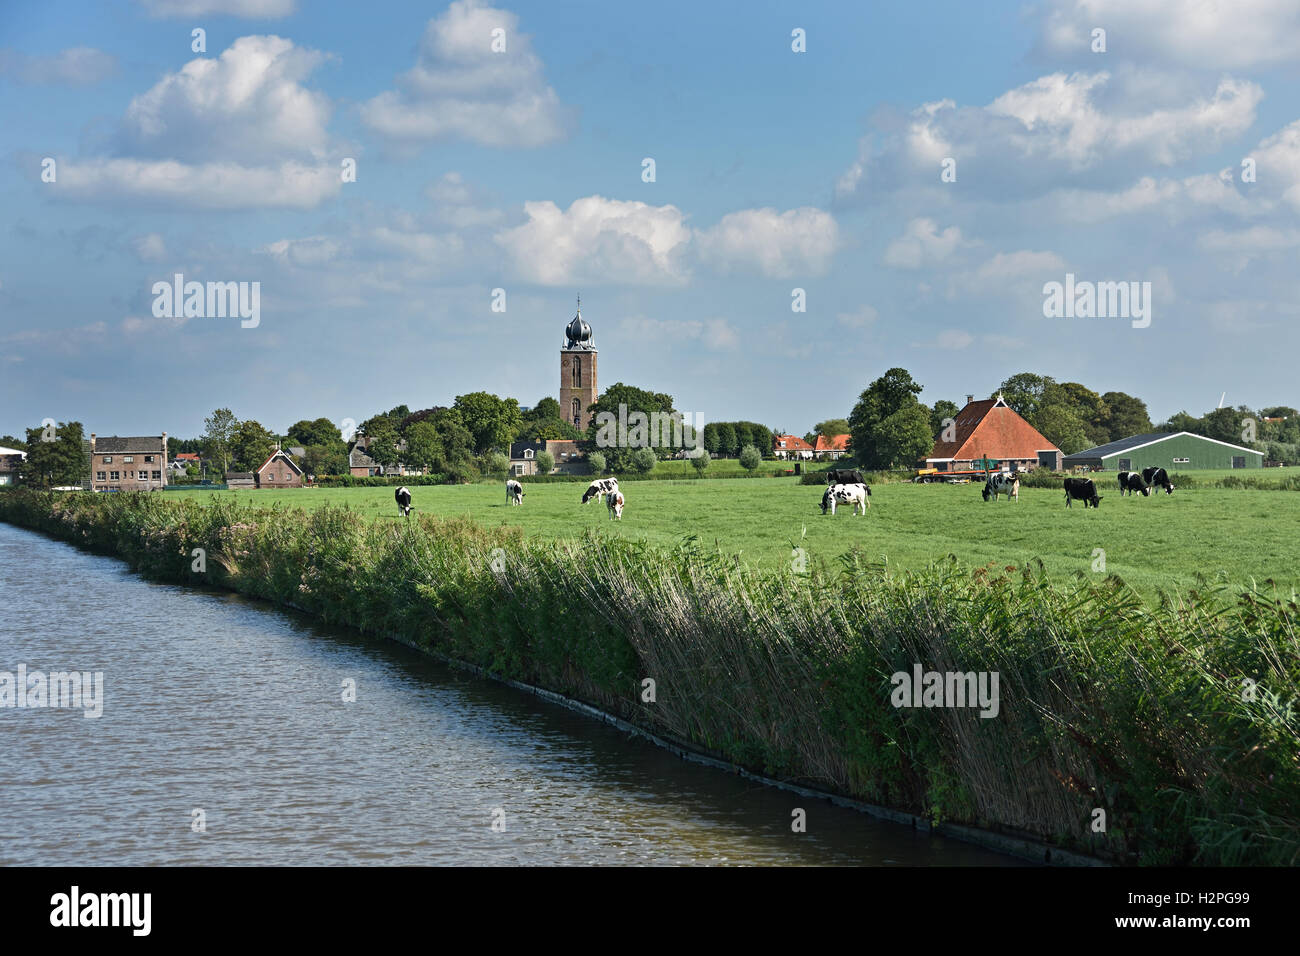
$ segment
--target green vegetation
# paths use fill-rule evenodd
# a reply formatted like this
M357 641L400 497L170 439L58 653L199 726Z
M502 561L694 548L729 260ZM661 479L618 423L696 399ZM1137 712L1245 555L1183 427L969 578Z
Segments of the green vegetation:
M1036 566L971 572L941 558L925 570L902 572L878 562L869 543L909 508L929 508L931 525L962 523L970 538L1037 519L1032 495L1019 505L971 503L971 488L883 486L869 518L809 519L807 524L864 545L841 562L811 563L807 572L753 566L688 540L663 549L628 539L608 521L570 541L547 540L514 528L422 513L408 522L325 506L309 511L258 508L234 496L49 494L17 489L0 493L0 519L46 532L87 549L118 555L155 580L218 586L295 607L373 633L400 633L428 649L582 699L660 733L679 737L756 770L947 821L1023 833L1130 864L1295 864L1300 861L1300 636L1295 598L1266 589L1208 588L1149 606L1118 581L1098 575L1058 587ZM999 714L986 720L974 708L894 709L890 675L925 670L994 672L999 675ZM418 500L463 501L486 515L487 486L428 489ZM812 489L789 482L730 482L740 497L761 489L804 504ZM1115 527L1106 508L1056 515L1088 535ZM1297 496L1243 492L1213 496L1247 512ZM1176 504L1205 516L1212 498L1133 502L1135 514ZM633 493L711 491L718 481L671 486L645 482ZM571 488L532 488L520 520L548 513L534 501ZM718 497L686 498L684 527ZM641 702L645 678L655 680L655 703ZM1106 812L1105 832L1092 832L1096 808ZM572 526L579 507L572 497L563 509ZM1165 507L1157 529L1175 525Z
M21 470L21 482L28 487L44 489L63 486L78 486L89 473L89 460L83 449L83 428L80 422L59 423L27 429L25 443L28 453Z
M506 508L497 483L419 488L413 496L417 513L469 517L489 527L507 521L534 539L578 538L592 525L609 526L606 533L672 548L687 534L756 566L774 569L788 567L794 546L802 548L812 563L835 568L841 556L856 547L872 562L886 562L891 569L920 570L953 554L967 567L1023 568L1039 560L1049 578L1069 584L1079 575L1093 582L1114 573L1149 600L1163 590L1195 588L1203 581L1241 585L1273 579L1285 588L1300 587L1300 548L1293 530L1300 525L1300 495L1288 492L1179 488L1173 496L1125 497L1103 485L1101 509L1065 508L1058 482L1045 489L1022 487L1019 502L982 502L978 483L955 485L874 484L868 516L820 514L820 488L789 480L695 479L689 461L659 463L680 467L683 480L626 482L626 508L621 522L609 522L603 509L580 506L581 482L531 483L524 508ZM369 519L386 523L397 519L391 488L307 489L226 492L177 490L167 497L191 497L210 504L215 497L268 507L346 507ZM1094 571L1095 549L1105 550L1105 574ZM729 463L714 461L708 471Z

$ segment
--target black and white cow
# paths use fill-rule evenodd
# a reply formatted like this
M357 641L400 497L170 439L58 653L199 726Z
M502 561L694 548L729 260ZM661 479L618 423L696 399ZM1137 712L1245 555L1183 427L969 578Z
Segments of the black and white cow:
M1139 473L1135 472L1118 472L1118 479L1121 495L1141 493L1144 497L1150 495L1150 489Z
M404 486L398 488L395 493L395 499L397 504L403 515L408 517L412 510L411 501L411 494L407 488Z
M598 479L592 482L582 496L582 503L585 504L593 499L618 490L618 483L616 478L610 478Z
M1103 496L1098 495L1093 480L1088 478L1070 478L1064 479L1065 499L1068 508L1074 500L1084 500L1086 509L1089 505L1095 508L1099 508L1099 503Z
M866 485L865 479L862 473L859 469L831 469L825 473L829 485L844 484L861 484Z
M1150 486L1163 488L1167 494L1172 494L1175 489L1169 478L1166 470L1161 467L1150 467L1143 469L1141 475L1142 479Z
M506 484L506 491L507 501L509 505L522 505L522 500L525 494L521 483L513 479L509 479Z
M609 511L611 519L621 520L622 513L625 501L624 496L621 492L616 489L614 491L606 493L604 497Z
M995 502L1000 494L1006 494L1009 500L1018 500L1018 494L1020 485L1018 473L1002 472L1001 473L991 474L987 477L982 493L983 500L987 502L991 497Z
M855 515L860 511L864 516L866 511L870 506L870 488L865 483L831 484L824 493L821 504L823 515L829 510L830 514L835 515L837 503L851 503Z

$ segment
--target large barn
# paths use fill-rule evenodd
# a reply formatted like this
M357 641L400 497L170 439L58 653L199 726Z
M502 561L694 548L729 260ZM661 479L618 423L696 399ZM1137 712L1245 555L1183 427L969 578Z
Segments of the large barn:
M943 441L943 432L926 461L926 466L941 471L975 470L981 467L976 462L986 458L998 463L1000 467L1026 471L1040 466L1055 470L1061 467L1062 452L1008 405L1001 394L994 399L975 401L969 395L966 406L955 417L954 441Z
M1095 470L1120 471L1140 471L1145 467L1158 466L1169 470L1261 468L1264 454L1252 449L1185 432L1173 433L1150 433L1132 436L1067 456L1064 461L1066 467L1088 467Z

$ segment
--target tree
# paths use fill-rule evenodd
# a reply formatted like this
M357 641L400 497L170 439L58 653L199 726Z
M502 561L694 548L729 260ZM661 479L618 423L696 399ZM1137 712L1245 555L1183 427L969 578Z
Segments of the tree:
M599 452L593 452L587 455L587 461L591 469L593 474L599 475L605 473L607 466L607 462L605 456Z
M218 465L219 469L218 474L224 476L229 469L232 456L232 441L239 422L229 408L218 408L204 421L205 429L203 437L203 455Z
M539 474L545 475L549 474L554 470L555 464L555 460L553 455L546 451L540 451L535 455L536 466Z
M422 420L408 427L406 438L407 445L406 458L409 465L428 470L432 468L434 462L444 458L444 449L442 441L435 426L427 420Z
M954 421L960 410L956 404L947 400L937 400L930 411L931 432L937 442L944 429L945 420L950 419Z
M24 485L37 488L78 485L89 472L89 461L83 442L83 429L80 421L56 424L53 440L44 440L45 428L41 426L26 430L27 457L20 467L20 479Z
M509 457L501 452L491 451L483 456L481 466L482 473L499 478L504 478L508 471L510 463Z
M710 464L711 457L708 451L704 449L699 449L697 453L690 458L691 464L695 471L698 477L703 477L704 472Z
M929 410L917 400L922 388L905 369L896 367L889 370L863 391L849 418L854 457L861 466L869 468L888 468L909 465L926 454L933 446Z
M327 445L321 444L305 446L301 465L306 473L314 475L337 475L349 473L348 458L341 441L335 444Z
M27 446L26 441L10 435L0 436L0 447L11 448L20 451L27 451Z
M457 469L463 472L473 453L474 440L460 412L456 408L439 409L426 420L436 431L441 447L441 456L433 460L432 465L435 471L446 472Z
M1035 426L1046 438L1067 455L1092 447L1083 423L1071 409L1063 405L1048 405L1039 410Z
M398 447L400 436L395 425L387 416L377 416L364 422L361 429L367 440L365 448L366 453L378 464L386 468L400 463L401 457Z
M1038 375L1034 373L1025 372L1011 376L1002 382L997 392L992 397L1001 394L1009 407L1032 423L1042 402L1045 390L1056 382L1052 377Z
M465 426L473 437L475 452L481 454L494 449L506 450L524 425L517 400L513 398L503 399L490 393L479 391L456 397L453 407L460 412Z
M653 470L658 461L658 456L653 448L647 447L633 449L628 462L628 470L640 474L648 474Z
M1145 402L1127 393L1116 391L1108 391L1101 396L1107 410L1106 416L1103 423L1110 436L1109 440L1113 441L1132 436L1152 432L1153 428Z
M739 461L742 467L751 473L757 469L761 463L762 459L761 452L753 444L748 444L739 452Z
M821 436L830 439L838 435L848 434L850 430L848 420L844 418L832 418L814 425L812 432L814 436Z
M717 436L718 454L723 457L730 457L738 454L740 448L734 426L730 423L718 423Z
M1243 443L1243 433L1242 419L1249 418L1255 420L1257 432L1259 418L1258 414L1244 405L1237 408L1220 408L1210 411L1201 419L1199 433L1208 438L1239 445Z
M1186 431L1196 433L1200 427L1200 419L1193 417L1184 410L1173 415L1166 421L1161 423L1155 427L1155 431L1165 433L1172 433Z
M540 399L534 407L527 412L522 413L522 427L515 436L514 441L581 440L585 434L569 421L564 420L557 400L549 396Z
M327 418L322 417L314 420L300 420L289 427L287 434L288 444L306 447L316 445L328 446L334 443L342 443L342 434L336 425Z
M275 441L270 432L255 420L245 420L236 426L230 440L230 452L236 466L236 470L248 472L254 470L264 463L275 450Z
M615 473L634 468L632 461L635 452L639 450L640 433L640 413L646 417L645 436L651 449L661 448L669 455L669 446L664 443L662 430L649 427L657 413L660 419L674 414L672 395L657 393L619 382L609 388L588 408L593 420L587 431L587 438L605 454L610 469ZM617 431L601 421L614 422L621 420L621 414L625 414L628 422L627 434L610 434ZM669 440L674 439L673 429L669 427Z

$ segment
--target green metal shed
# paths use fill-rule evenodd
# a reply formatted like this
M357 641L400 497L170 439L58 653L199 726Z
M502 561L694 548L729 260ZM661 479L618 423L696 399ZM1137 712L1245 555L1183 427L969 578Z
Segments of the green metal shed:
M1262 468L1264 452L1185 432L1175 433L1151 433L1133 436L1066 456L1063 463L1066 468L1085 466L1110 471L1140 471L1145 467L1160 466L1172 471L1210 469Z

